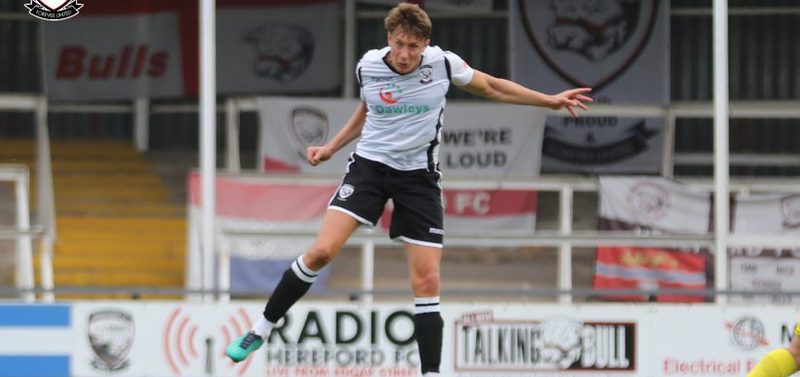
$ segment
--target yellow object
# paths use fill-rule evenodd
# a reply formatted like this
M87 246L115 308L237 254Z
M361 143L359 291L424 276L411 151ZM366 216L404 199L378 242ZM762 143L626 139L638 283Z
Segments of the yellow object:
M797 369L797 365L793 357L787 349L781 348L770 351L766 356L765 356L747 376L748 377L787 377L794 373Z
M800 323L798 323L795 328L795 335L800 336Z

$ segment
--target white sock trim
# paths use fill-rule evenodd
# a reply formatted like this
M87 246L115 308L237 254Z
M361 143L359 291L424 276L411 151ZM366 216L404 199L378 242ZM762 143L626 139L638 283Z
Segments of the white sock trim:
M255 323L251 329L251 331L265 339L268 336L275 324L266 320L262 314Z
M293 262L291 267L296 276L303 281L308 283L312 283L316 280L318 273L314 271L307 267L303 261L303 256L302 255Z
M421 314L435 312L440 312L440 299L439 295L434 297L417 297L414 299L415 307L415 314Z

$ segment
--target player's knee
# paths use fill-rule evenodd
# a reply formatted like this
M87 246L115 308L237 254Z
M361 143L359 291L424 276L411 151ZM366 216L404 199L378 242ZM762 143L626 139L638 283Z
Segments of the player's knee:
M310 268L316 271L324 267L332 261L338 250L332 244L316 243L306 254L306 262Z
M412 279L413 290L417 296L432 296L438 294L440 286L440 276L438 271L429 271L422 273L417 273Z

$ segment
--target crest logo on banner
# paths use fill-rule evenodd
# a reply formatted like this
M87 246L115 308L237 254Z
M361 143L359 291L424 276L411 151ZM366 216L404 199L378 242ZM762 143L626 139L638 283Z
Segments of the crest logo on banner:
M754 350L760 347L765 347L769 345L769 341L765 338L765 329L763 324L758 318L751 316L744 316L733 321L735 322L725 321L724 325L730 332L730 338L732 343L738 348L745 351L749 351Z
M133 343L135 332L133 317L130 313L119 310L105 310L91 313L88 320L88 339L96 358L90 363L94 368L103 371L118 371L126 368L129 364L127 357Z
M573 85L583 87L591 87L597 91L613 81L629 67L643 51L656 23L658 8L658 1L624 0L552 0L549 6L529 9L526 0L518 1L524 28L531 43L547 64L561 77ZM591 67L599 61L609 65L610 69L600 70Z
M25 4L25 8L29 9L29 14L39 19L47 21L62 21L74 17L79 13L79 9L84 6L76 0L31 0L30 3Z
M796 228L800 227L800 195L791 195L781 199L781 206L783 217L783 224L784 228Z
M639 181L631 185L627 198L627 203L633 216L649 223L656 222L664 217L670 208L670 194L668 190L655 182Z
M254 44L257 52L257 57L254 65L254 69L257 75L270 78L282 82L288 82L302 75L310 65L313 56L315 43L311 31L303 27L297 26L265 26L248 33L243 40Z
M327 139L329 130L329 122L327 114L322 110L310 107L297 107L291 111L291 122L290 127L294 136L300 147L298 153L301 159L305 161L306 155L306 148L310 146L316 146L324 144Z

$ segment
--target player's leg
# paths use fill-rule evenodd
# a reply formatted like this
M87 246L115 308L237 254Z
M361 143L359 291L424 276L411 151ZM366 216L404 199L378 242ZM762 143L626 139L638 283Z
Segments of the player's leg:
M414 321L416 338L419 349L421 372L427 376L438 375L441 359L443 328L443 322L440 312L440 268L443 240L443 219L442 192L439 183L441 175L435 171L418 171L395 174L392 180L394 207L390 236L404 241L408 260L411 285L415 296L415 312Z
M226 354L234 361L242 361L252 352L260 348L264 340L269 334L274 326L299 299L305 295L316 279L319 271L334 259L348 238L359 225L358 221L345 213L333 210L328 210L325 215L322 226L312 247L294 261L285 272L267 303L262 317L258 319L250 331L235 340L226 348Z
M419 350L421 372L426 376L432 376L438 374L441 361L441 355L443 332L443 322L440 312L439 292L440 288L440 265L442 249L438 247L424 246L406 242L405 248L408 261L411 286L415 297L414 319L415 335Z
M285 272L266 305L263 315L256 322L251 331L234 341L226 350L229 357L235 361L240 361L263 344L263 340L267 337L277 322L308 290L316 278L318 271L333 260L349 237L361 223L374 226L383 211L387 196L383 191L381 173L375 164L356 156L351 156L343 182L332 198L314 245L294 262Z
M759 361L759 363L749 372L748 377L788 377L797 371L800 364L800 321L796 325L792 341L788 347L775 349L771 351Z

